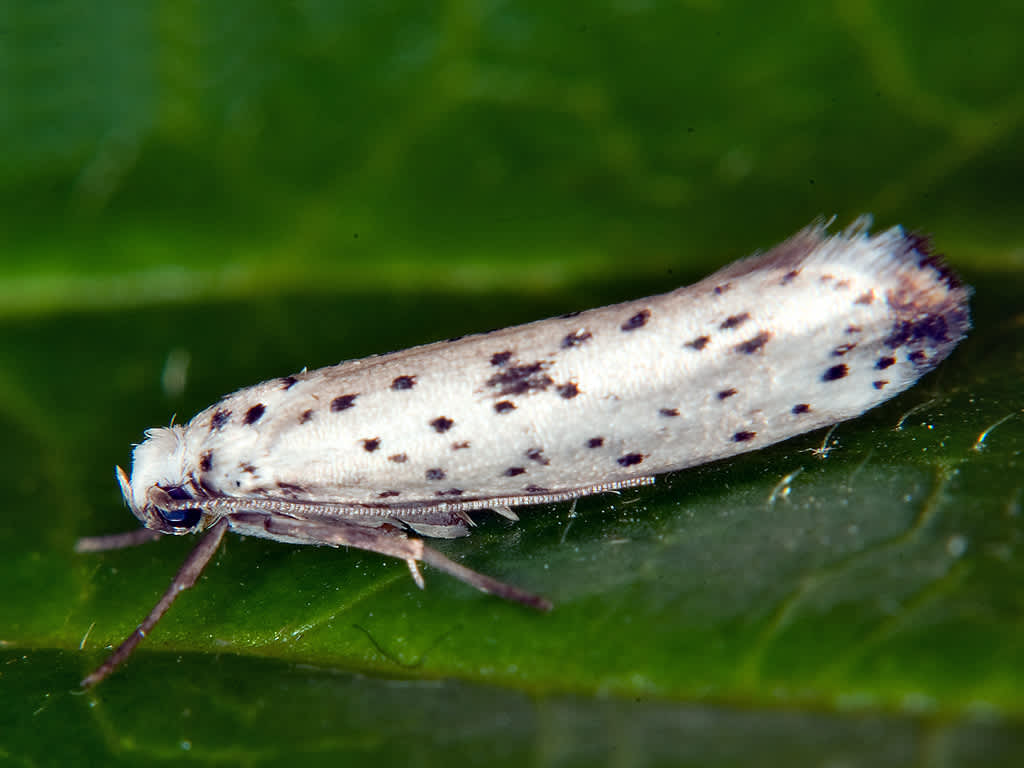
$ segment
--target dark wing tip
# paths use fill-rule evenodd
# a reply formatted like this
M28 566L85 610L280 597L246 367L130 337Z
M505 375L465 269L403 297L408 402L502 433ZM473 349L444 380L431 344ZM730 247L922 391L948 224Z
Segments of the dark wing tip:
M904 233L903 241L906 252L915 255L919 268L924 269L931 269L935 271L939 280L951 290L961 289L965 286L956 272L947 264L943 255L935 251L930 235L916 231Z

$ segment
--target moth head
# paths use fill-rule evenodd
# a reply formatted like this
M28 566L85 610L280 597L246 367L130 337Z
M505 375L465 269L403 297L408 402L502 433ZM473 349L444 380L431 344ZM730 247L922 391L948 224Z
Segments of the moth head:
M148 528L169 534L182 534L195 532L204 528L211 522L198 501L194 506L188 502L194 498L186 485L184 465L185 457L184 430L178 426L148 430L145 440L134 449L131 478L120 467L116 467L116 474L124 499L135 516Z

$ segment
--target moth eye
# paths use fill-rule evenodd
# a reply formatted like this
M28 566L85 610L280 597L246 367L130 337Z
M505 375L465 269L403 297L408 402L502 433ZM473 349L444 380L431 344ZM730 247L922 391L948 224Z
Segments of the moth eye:
M168 509L155 504L156 510L162 521L172 528L181 529L191 529L198 524L202 516L202 510L197 508ZM175 501L189 500L193 498L187 490L179 486L173 486L160 489L169 497Z
M171 527L175 528L190 529L196 526L199 522L203 514L201 509L195 508L175 509L169 510L157 508L157 511L161 519Z

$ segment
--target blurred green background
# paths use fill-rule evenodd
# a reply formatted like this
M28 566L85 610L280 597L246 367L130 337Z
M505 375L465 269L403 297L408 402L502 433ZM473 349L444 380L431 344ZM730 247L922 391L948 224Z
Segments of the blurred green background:
M13 765L308 762L522 765L1008 765L1024 763L1024 567L1021 560L1024 429L1024 88L1024 4L859 0L807 3L675 2L108 2L7 0L0 9L0 421L7 490L0 511L0 760ZM111 476L146 427L184 419L230 390L300 369L671 289L828 214L843 224L863 212L928 233L975 290L975 331L948 362L914 389L859 420L751 455L671 476L650 488L524 511L520 525L484 518L471 538L438 545L453 558L554 599L554 613L536 617L427 570L427 591L415 590L403 565L361 552L314 550L234 537L118 675L86 695L75 685L149 610L193 542L175 539L104 555L74 555L75 538L134 527Z

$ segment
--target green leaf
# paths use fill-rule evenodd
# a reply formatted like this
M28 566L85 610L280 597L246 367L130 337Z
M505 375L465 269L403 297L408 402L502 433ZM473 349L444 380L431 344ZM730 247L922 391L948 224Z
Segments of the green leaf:
M1021 10L903 3L629 5L457 4L426 13L417 4L131 3L42 5L12 2L0 55L4 259L0 263L0 453L8 483L0 540L0 757L14 764L273 763L299 756L305 762L548 764L1011 764L1024 758L1024 559L1024 393L1021 156ZM470 567L552 598L557 608L545 616L493 599L426 568L427 590L416 590L404 565L367 553L229 538L194 590L185 593L125 667L89 694L76 685L148 612L195 541L169 538L133 550L75 555L76 538L134 528L111 473L147 427L187 418L228 391L296 370L671 289L757 247L767 247L824 211L848 220L861 211L928 230L974 289L975 330L948 361L912 390L859 419L733 460L663 477L655 486L524 510L518 525L483 513L472 536L435 546Z

